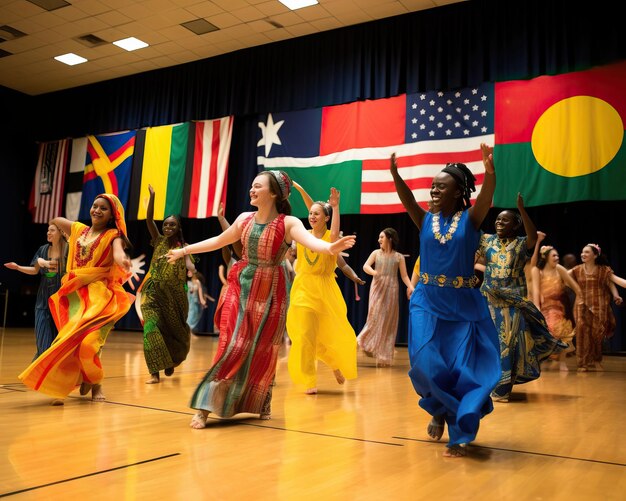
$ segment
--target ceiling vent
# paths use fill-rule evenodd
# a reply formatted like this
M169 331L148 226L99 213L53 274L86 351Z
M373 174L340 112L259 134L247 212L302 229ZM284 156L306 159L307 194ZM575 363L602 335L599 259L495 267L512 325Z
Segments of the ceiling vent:
M7 25L2 25L0 28L0 42L9 41L7 40L12 40L26 36L26 33L20 31Z
M189 22L181 23L181 27L182 26L188 29L198 35L200 35L219 30L218 27L209 22L204 19L200 18Z
M108 43L108 42L93 34L88 34L77 37L76 40L89 47L96 47Z
M36 5L48 11L52 11L72 4L64 0L26 0L31 3Z

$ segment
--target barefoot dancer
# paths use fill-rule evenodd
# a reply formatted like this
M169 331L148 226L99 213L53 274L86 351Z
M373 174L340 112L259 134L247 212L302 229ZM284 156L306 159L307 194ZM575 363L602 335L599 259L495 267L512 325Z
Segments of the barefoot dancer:
M157 384L160 380L159 372L164 371L165 376L172 376L175 368L185 360L190 348L190 328L187 323L188 307L187 293L185 289L187 272L194 274L196 270L190 255L178 262L170 264L164 256L171 249L185 246L180 219L173 214L165 218L162 225L163 235L153 220L155 195L154 189L149 185L149 200L146 219L147 226L151 236L151 244L154 248L149 271L145 277L141 287L141 306L143 321L144 357L151 377L145 384Z
M100 385L104 375L99 356L108 334L116 322L124 316L131 307L134 297L125 291L122 285L130 275L131 261L125 251L131 247L126 234L123 206L115 195L101 194L96 197L90 210L91 227L59 217L49 221L70 236L67 272L63 278L61 289L50 298L50 308L59 332L51 347L33 362L18 378L31 388L57 398L65 398L77 385L81 385L80 394L84 395L91 391L92 401L106 400Z
M297 384L304 385L306 394L317 394L317 361L319 360L332 369L338 383L343 384L346 379L354 379L357 375L356 339L354 330L348 321L346 303L336 282L335 271L339 258L334 255L326 255L313 252L298 243L296 256L295 277L291 289L289 307L287 315L287 331L292 342L288 357L288 367L291 378ZM308 220L311 227L310 233L315 237L327 242L333 242L338 239L340 227L339 202L340 196L336 189L331 188L329 202L309 202L310 198L302 188L294 183L294 185L301 193L309 210ZM357 279L356 274L349 266L345 265ZM330 231L326 225L331 220Z
M385 228L379 235L378 240L380 247L371 253L363 267L366 273L373 276L369 298L368 313L366 323L357 338L357 342L367 356L375 358L377 367L390 367L393 362L397 332L399 312L399 300L398 271L407 289L407 298L411 296L414 286L408 276L404 255L396 250L399 242L399 238L396 230L392 228Z
M216 311L216 318L220 318L220 338L213 364L195 391L190 406L198 410L189 425L195 429L205 428L210 411L224 419L243 412L259 414L261 419L269 419L271 411L271 384L275 375L278 352L283 341L287 303L287 276L283 263L285 252L294 240L319 253L336 254L354 245L355 236L346 236L330 244L314 237L306 229L300 220L290 215L291 209L288 199L292 181L283 171L262 171L254 180L250 189L250 203L258 210L239 215L232 225L219 235L183 248L170 250L167 255L170 263L189 254L215 250L240 239L243 244L242 258L234 265L229 275L232 279L220 304L221 314Z
M434 417L426 430L430 437L439 441L447 423L449 440L445 457L460 457L466 454L466 445L475 439L481 418L494 409L489 395L500 375L498 336L490 316L486 300L475 287L478 280L473 274L474 256L480 237L480 226L490 207L495 187L495 174L491 147L481 144L485 173L481 191L472 207L470 201L471 192L475 190L475 178L465 164L448 164L433 180L431 188L431 211L427 212L418 205L410 189L399 174L395 154L391 156L390 168L399 197L412 220L420 230L420 278L410 301L409 337L410 377L416 391L422 397L418 404Z

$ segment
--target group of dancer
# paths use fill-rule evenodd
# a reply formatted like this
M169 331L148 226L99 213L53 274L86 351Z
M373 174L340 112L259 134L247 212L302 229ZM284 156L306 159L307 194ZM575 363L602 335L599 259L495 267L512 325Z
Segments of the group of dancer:
M364 283L339 254L355 245L355 235L340 236L340 193L331 187L328 202L314 201L282 171L272 170L257 174L248 193L255 211L242 213L218 235L193 244L185 243L179 218L171 216L164 220L161 234L153 220L154 191L150 188L147 222L154 248L150 269L141 287L145 356L152 383L159 383L161 371L170 376L189 353L188 301L184 286L187 275L196 273L193 255L240 244L218 301L215 317L220 336L212 365L193 393L190 406L196 411L189 426L198 429L206 427L210 413L224 419L245 412L269 419L279 349L287 331L292 343L288 363L289 375L310 394L317 393L317 361L327 364L339 384L357 376L356 351L358 345L381 365L391 365L397 327L398 271L409 295L409 377L420 399L418 404L432 416L426 432L433 440L440 440L447 426L449 439L444 456L461 457L475 438L481 418L493 410L492 398L507 401L514 385L538 378L542 360L567 348L568 336L558 334L550 313L549 293L542 292L551 270L538 273L530 300L523 268L537 246L537 232L518 195L517 211L506 210L497 215L495 235L483 235L480 229L492 203L496 180L492 146L480 145L485 172L482 187L473 204L469 200L476 187L474 174L462 163L448 164L433 178L429 211L420 206L400 174L394 153L390 160L390 171L401 202L420 233L419 267L414 270L416 285L408 278L404 256L396 251L398 235L391 227L379 233L379 248L368 257L363 270L373 276L367 322L358 337L347 319L347 308L333 274L337 266L355 283ZM131 275L130 248L121 203L111 194L97 196L91 210L91 226L57 217L50 223L69 235L67 273L48 303L59 334L19 377L27 386L61 399L79 385L81 395L91 391L93 400L103 399L100 353L111 327L129 310L134 297L122 287ZM600 248L591 243L582 250L583 263L564 275L556 263L560 279L572 288L569 276L577 283L576 330L579 365L585 369L602 359L594 340L609 333L615 322L607 302L602 316L595 307L610 293L617 304L622 303L614 284L625 286L602 261ZM293 185L301 193L309 211L310 231L291 212L289 197ZM293 244L296 248L295 280L284 257ZM478 257L485 262L484 278L479 290L474 268Z

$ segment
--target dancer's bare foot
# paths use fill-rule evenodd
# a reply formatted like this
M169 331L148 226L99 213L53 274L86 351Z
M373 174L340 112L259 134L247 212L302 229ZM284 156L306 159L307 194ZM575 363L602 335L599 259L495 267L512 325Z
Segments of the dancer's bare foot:
M317 394L318 391L316 387L311 387L313 388L308 388L305 392L306 394L311 395Z
M342 373L341 370L337 369L333 372L336 379L337 383L341 385L345 383L345 378Z
M92 388L92 384L83 381L80 386L79 393L81 395L85 395L90 392Z
M160 381L160 377L158 372L156 373L151 374L151 378L144 383L148 384L158 384Z
M563 361L561 361L559 365L559 370L562 372L568 372L569 370L565 362Z
M54 406L63 406L64 404L64 400L59 398L52 400L51 405Z
M208 418L209 413L206 411L200 411L194 415L190 423L190 427L194 429L201 429L205 428Z
M467 454L466 444L458 444L460 445L455 445L447 448L443 455L445 457L456 458L465 457Z
M106 398L102 390L102 388L100 384L94 384L91 389L92 401L104 401L107 399Z
M432 439L437 441L441 439L442 435L443 435L445 422L443 416L433 416L433 417L427 427L427 433Z

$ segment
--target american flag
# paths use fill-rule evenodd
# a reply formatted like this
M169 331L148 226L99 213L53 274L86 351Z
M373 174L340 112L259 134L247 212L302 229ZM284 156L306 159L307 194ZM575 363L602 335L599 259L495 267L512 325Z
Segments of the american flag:
M284 170L316 197L323 197L331 185L341 190L342 213L393 213L404 212L389 171L390 155L395 152L401 175L411 189L417 201L425 207L430 199L430 187L434 176L449 162L464 162L477 176L477 189L482 182L483 169L480 143L493 144L494 84L486 83L477 87L443 92L433 91L351 103L295 112L273 113L263 117L259 123L261 137L258 143L258 164L263 168Z
M33 217L33 222L47 224L49 220L62 214L64 185L68 159L69 139L57 141L49 142L40 144L38 161L29 202L29 209Z
M461 162L466 164L477 178L475 197L480 189L484 173L480 143L493 144L494 116L494 86L489 82L476 87L449 91L433 91L406 95L405 143L394 148L397 158L399 172L420 204L425 207L430 199L430 187L434 176L449 162ZM361 213L393 213L403 211L389 171L389 156L384 159L363 160L361 206Z

